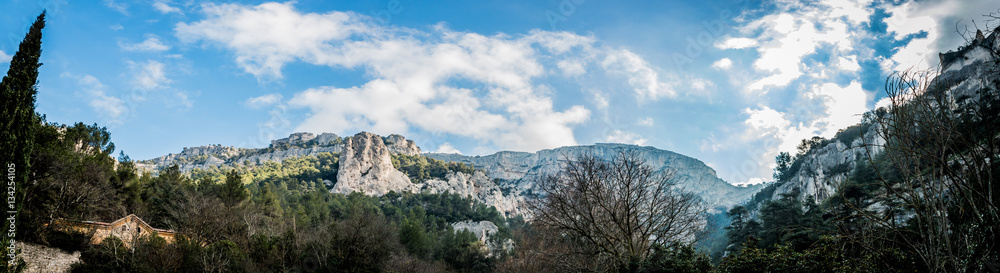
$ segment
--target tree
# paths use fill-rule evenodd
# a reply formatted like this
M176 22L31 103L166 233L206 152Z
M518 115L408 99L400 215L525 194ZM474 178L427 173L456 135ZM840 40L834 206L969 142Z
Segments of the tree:
M726 251L733 252L738 251L742 245L752 237L757 237L761 227L760 224L751 217L750 212L747 208L741 205L736 205L726 213L732 220L730 226L726 228L729 245Z
M1000 263L1000 240L997 236L1000 225L1000 204L996 200L1000 193L1000 142L997 135L1000 130L1000 79L996 76L1000 69L1000 61L996 59L981 64L983 78L962 78L978 87L963 94L964 88L951 88L958 83L930 72L906 71L894 74L887 80L886 89L890 103L888 113L877 118L879 136L886 141L880 147L884 157L869 159L879 175L877 181L884 192L886 203L900 204L884 211L884 215L866 215L868 219L891 231L894 235L886 239L906 246L919 257L931 272L975 272ZM884 240L864 240L879 243ZM995 59L1000 53L992 51Z
M782 181L787 180L790 176L795 174L790 172L792 159L788 152L780 152L778 156L774 157L777 164L773 177L777 181Z
M22 189L27 183L34 138L31 129L39 120L35 112L35 99L37 91L36 87L41 49L42 30L45 25L45 11L43 11L32 25L10 62L9 70L0 82L0 139L0 163L9 175L12 168L14 177L8 180L8 185L15 188L15 197L23 200L26 191ZM7 238L7 226L5 225L3 239L1 243L6 246L14 238ZM18 270L23 267L6 268L9 264L5 263L0 267L4 270ZM19 210L21 206L19 202L17 207L8 207L9 211Z
M695 195L677 190L673 172L667 171L657 172L647 165L638 151L626 150L621 152L609 162L589 154L567 162L560 173L543 179L538 185L546 196L529 204L535 218L534 223L544 229L563 234L573 246L566 255L582 255L593 261L616 267L622 267L645 259L654 252L654 246L667 244L674 241L689 242L696 241L702 235L700 231L705 223L704 216L705 210ZM595 270L592 268L577 268L577 270Z
M239 203L246 199L248 195L246 188L244 187L242 178L235 170L231 170L226 176L226 179L222 194L222 198L224 202L228 205L234 205Z

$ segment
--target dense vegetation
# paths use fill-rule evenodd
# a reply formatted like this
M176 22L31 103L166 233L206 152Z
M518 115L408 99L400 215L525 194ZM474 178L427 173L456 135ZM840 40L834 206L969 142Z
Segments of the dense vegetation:
M421 183L429 179L436 179L445 180L448 173L463 173L472 174L474 169L471 165L455 162L448 162L420 155L392 154L392 163L395 168L407 174L411 181L415 183Z

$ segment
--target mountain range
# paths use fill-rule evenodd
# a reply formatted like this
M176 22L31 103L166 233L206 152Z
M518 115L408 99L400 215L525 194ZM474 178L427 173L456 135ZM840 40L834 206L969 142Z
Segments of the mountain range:
M646 164L658 171L672 170L678 187L701 197L707 206L722 210L745 201L762 188L761 185L741 187L733 185L719 178L714 170L699 160L673 152L646 146L604 143L580 146L570 146L543 150L532 153L503 151L484 156L467 156L458 154L424 153L414 142L399 135L380 136L364 131L350 137L341 137L332 133L315 134L300 132L281 139L273 140L268 148L239 148L217 145L184 148L181 152L136 162L140 170L155 171L174 165L187 172L197 169L222 168L240 165L251 166L322 153L339 154L339 167L335 181L323 181L330 192L339 193L361 192L371 195L382 195L391 191L402 192L449 192L470 196L509 215L522 215L525 211L524 200L539 195L535 182L548 175L558 174L562 164L581 155L588 154L608 160L625 150L634 150L639 152ZM455 162L473 166L475 171L470 173L456 172L417 183L393 165L393 155L421 156L446 162Z

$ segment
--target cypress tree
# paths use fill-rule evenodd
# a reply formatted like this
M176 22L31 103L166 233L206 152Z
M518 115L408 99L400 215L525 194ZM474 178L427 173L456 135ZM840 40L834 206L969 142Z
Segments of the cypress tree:
M35 99L37 91L36 87L41 49L42 28L45 24L44 18L46 14L44 10L32 25L10 62L9 70L0 83L0 127L0 163L6 171L7 181L6 194L8 202L7 211L17 211L20 206L19 199L23 199L23 189L28 181L29 161L33 146L33 139L32 129L41 119L35 115ZM3 237L4 248L13 243L8 230L10 225L5 223ZM7 268L8 264L4 261L2 271L18 271L18 265L13 268ZM9 192L11 187L20 192L16 193ZM15 213L3 218L16 217Z

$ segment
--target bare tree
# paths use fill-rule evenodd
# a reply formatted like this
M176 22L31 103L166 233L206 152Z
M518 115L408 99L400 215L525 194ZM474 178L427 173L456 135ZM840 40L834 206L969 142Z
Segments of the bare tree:
M879 134L886 141L882 147L884 159L878 164L872 164L877 168L888 207L883 215L865 214L872 220L896 235L888 237L911 249L932 272L961 272L981 270L991 265L997 265L1000 249L996 235L1000 221L1000 176L1000 140L998 136L1000 125L997 120L1000 108L997 52L992 52L993 60L982 65L982 78L947 77L928 72L907 71L898 73L888 79L886 89L891 103L887 112L878 118ZM959 84L953 80L965 81L964 86L980 86L973 92L967 92L966 88L951 88Z
M571 256L584 256L587 261L608 266L621 266L644 259L652 253L654 245L663 245L672 241L693 242L701 238L705 210L697 196L677 189L673 171L657 171L647 165L639 152L634 150L624 150L609 162L589 154L567 162L559 174L545 178L538 185L546 195L530 204L534 218L533 223L544 229L553 231L572 245L560 260L577 261ZM600 267L585 264L586 268L576 268L575 271L600 271Z

